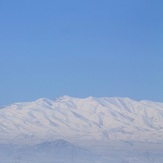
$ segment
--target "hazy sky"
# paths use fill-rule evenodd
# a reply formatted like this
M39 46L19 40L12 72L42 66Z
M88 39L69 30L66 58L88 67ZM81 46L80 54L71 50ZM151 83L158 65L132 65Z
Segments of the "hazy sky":
M31 101L41 97L53 98L64 95L68 95L78 97L94 96L99 97L108 96L129 97L136 100L141 100L145 99L159 101L163 102L163 8L163 1L159 0L155 1L151 0L24 0L1 0L0 3L0 105L4 105L19 101Z

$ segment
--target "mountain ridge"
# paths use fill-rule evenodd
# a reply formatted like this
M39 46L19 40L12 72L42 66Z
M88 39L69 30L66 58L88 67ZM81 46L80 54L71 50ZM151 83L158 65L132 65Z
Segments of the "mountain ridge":
M90 96L90 97L84 99L67 96L62 96L52 100L45 98L41 98L31 102L22 102L11 104L0 109L0 142L31 143L42 142L47 140L52 141L59 138L76 141L104 141L108 142L113 141L150 142L158 143L159 142L163 142L163 103L144 100L136 101L129 98L113 97L112 98L106 97L98 98Z

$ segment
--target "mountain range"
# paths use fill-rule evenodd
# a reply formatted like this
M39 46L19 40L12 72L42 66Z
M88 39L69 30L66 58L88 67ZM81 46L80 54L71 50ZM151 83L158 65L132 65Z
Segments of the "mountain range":
M137 101L127 98L121 98L117 97L113 98L106 97L100 98L90 97L82 99L80 98L75 98L67 96L63 96L52 100L46 98L42 98L32 102L24 102L16 103L6 106L0 108L0 143L31 144L40 143L46 141L52 141L59 139L69 140L72 142L104 142L121 141L140 142L163 143L163 103L148 101Z
M141 100L143 101L137 101L127 98L113 97L115 98L103 97L104 98L89 97L84 99L67 96L63 96L52 100L46 98L42 98L32 102L22 102L16 103L6 106L0 107L0 155L1 161L5 163L18 162L24 163L29 162L52 163L56 162L61 163L66 162L71 163L75 162L86 163L98 162L105 163L109 162L116 163L137 163L151 163L155 162L162 163L163 159L162 155L163 149L163 103Z

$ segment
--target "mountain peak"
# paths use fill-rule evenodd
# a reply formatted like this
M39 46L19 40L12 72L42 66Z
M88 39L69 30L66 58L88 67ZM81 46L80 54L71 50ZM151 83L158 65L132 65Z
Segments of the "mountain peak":
M60 96L53 100L65 100L66 101L67 100L71 100L75 98L76 97L67 96L69 95L63 95L65 96Z
M36 102L45 102L50 101L50 99L43 97L38 99L37 98Z

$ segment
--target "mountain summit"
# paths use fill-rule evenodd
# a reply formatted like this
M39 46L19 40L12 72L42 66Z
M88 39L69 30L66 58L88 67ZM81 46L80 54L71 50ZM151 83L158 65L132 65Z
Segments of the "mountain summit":
M148 101L135 101L128 98L121 98L117 97L113 98L104 97L104 98L89 97L84 99L71 97L67 96L63 96L52 100L46 98L42 98L32 102L17 103L4 107L0 109L0 143L36 143L40 143L44 141L53 141L57 139L62 139L76 141L101 141L105 142L116 141L151 142L163 142L163 103Z

